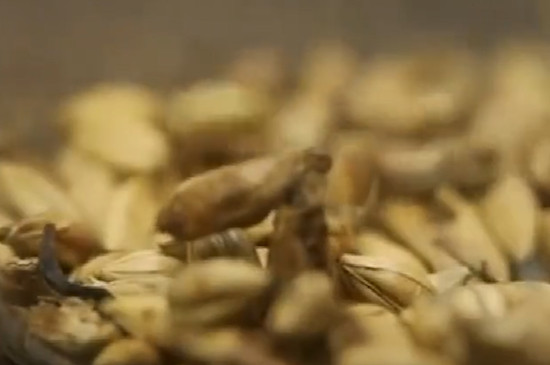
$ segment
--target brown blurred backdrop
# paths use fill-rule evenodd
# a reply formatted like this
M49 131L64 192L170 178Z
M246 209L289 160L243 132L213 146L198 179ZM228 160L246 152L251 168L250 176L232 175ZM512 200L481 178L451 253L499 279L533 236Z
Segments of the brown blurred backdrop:
M475 47L485 48L500 38L511 36L545 36L545 23L540 8L544 0L317 0L164 0L160 1L134 0L87 1L53 0L0 0L0 117L2 122L22 124L49 118L49 111L61 95L104 79L142 82L155 87L166 88L179 85L194 78L215 74L232 55L246 47L269 44L280 46L292 56L297 56L311 40L327 37L343 39L364 52L398 49L429 37L455 37Z

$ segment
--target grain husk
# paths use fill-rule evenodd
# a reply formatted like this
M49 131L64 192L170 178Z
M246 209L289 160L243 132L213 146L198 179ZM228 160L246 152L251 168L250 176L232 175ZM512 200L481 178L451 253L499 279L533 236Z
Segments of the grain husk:
M164 346L168 343L170 316L167 299L164 295L139 293L132 295L118 295L111 299L102 302L99 308L102 313L110 318L127 333L134 338L143 340L158 346Z
M168 289L171 279L183 265L180 261L172 257L166 256L154 249L127 252L121 251L104 254L96 257L80 267L71 274L72 279L82 282L101 286L107 288L115 293L128 295L132 294L147 293L163 293Z
M34 257L38 256L43 230L46 224L53 221L56 225L57 241L57 249L56 251L58 259L63 266L73 268L84 263L91 258L99 254L103 251L99 240L87 226L76 221L60 220L46 216L37 216L21 220L8 227L5 227L5 235L2 241L6 245L10 246L17 255L23 258Z
M408 250L390 239L381 232L372 229L370 230L365 230L358 235L355 239L355 248L359 254L367 256L373 256L384 257L397 264L404 265L411 268L416 272L423 273L428 276L428 272L422 262Z
M274 302L267 316L266 323L267 329L276 336L289 337L315 337L327 332L337 319L339 314L332 284L328 276L324 273L311 271L303 273L292 280Z
M442 48L418 52L400 57L392 56L381 56L368 63L349 91L348 106L350 115L357 124L396 134L406 135L422 133L430 129L446 127L457 122L461 114L471 105L475 90L475 61L468 51L456 49Z
M306 95L298 94L291 100L287 102L281 110L279 110L270 122L266 131L272 151L289 150L298 150L327 144L329 137L335 128L336 118L334 109L326 100L312 95L304 94Z
M100 83L89 89L75 95L68 99L62 107L61 116L65 126L68 130L71 143L78 148L91 154L124 172L140 173L156 170L165 165L168 158L168 147L164 136L158 128L162 112L161 103L151 91L141 87L129 84Z
M162 364L161 356L155 348L146 342L136 339L129 339L120 339L110 344L105 348L101 352L94 360L92 364L95 365L158 365Z
M114 171L106 164L90 155L76 149L70 147L64 149L57 158L57 162L59 174L67 186L67 192L71 199L77 204L79 209L82 213L83 218L93 227L95 233L99 235L108 220L106 216L109 205L116 187L117 181Z
M443 208L448 209L452 217L442 223L440 241L442 246L463 264L474 271L481 272L492 280L502 282L510 279L510 270L505 256L499 249L496 242L486 228L477 211L475 205L469 202L454 189L447 187L442 187L435 192L437 200Z
M535 195L528 183L525 179L517 175L509 175L501 177L483 198L480 203L480 211L485 223L497 242L510 259L515 262L521 262L533 256L536 244L536 234L539 206Z
M416 272L414 268L391 261L383 257L344 254L340 257L341 279L352 297L360 301L382 305L394 312L398 312L409 305L419 296L433 293L434 290L425 272Z
M159 208L159 198L156 185L152 180L146 177L133 177L119 186L113 193L106 215L106 224L104 225L103 236L104 247L108 250L136 250L154 248L155 219Z
M252 313L251 309L256 305L270 285L270 277L268 273L257 266L245 261L225 258L215 258L205 261L195 262L183 268L179 274L175 277L168 292L169 306L174 319L179 326L205 326L248 318Z
M265 95L236 82L227 80L206 80L193 85L187 89L179 91L173 94L167 106L167 128L174 134L184 136L203 131L237 129L245 130L249 129L256 130L259 124L270 110L269 100ZM216 108L211 107L216 104Z
M396 198L392 199L388 199L382 207L380 213L380 217L384 225L392 234L403 242L405 246L417 255L432 270L440 270L458 266L460 265L454 258L437 245L437 241L439 236L438 226L433 220L429 209L421 203L412 199L405 199Z
M31 332L58 350L76 357L85 359L93 356L106 345L121 335L119 330L110 322L100 317L90 304L79 300L71 298L58 304L43 302L29 309L28 319Z
M324 153L308 150L272 156L262 157L237 164L225 166L190 178L181 183L159 212L157 219L157 228L184 240L190 240L225 229L250 226L261 221L267 217L271 210L283 201L285 194L305 172L318 170L325 173L330 167L330 157Z
M0 186L1 192L21 217L29 217L44 214L52 214L60 216L66 219L79 219L79 211L67 194L63 190L53 179L36 167L28 164L11 161L3 161L0 165Z

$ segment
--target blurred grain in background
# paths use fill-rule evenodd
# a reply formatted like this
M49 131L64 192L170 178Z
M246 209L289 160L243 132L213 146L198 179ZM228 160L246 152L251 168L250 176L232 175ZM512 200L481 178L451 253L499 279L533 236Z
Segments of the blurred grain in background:
M544 34L538 9L540 5L536 0L477 1L401 0L374 1L362 0L295 0L261 1L242 0L162 1L129 0L78 2L65 0L51 0L46 3L32 0L15 1L0 0L0 122L17 123L20 128L47 118L50 110L60 96L87 86L99 80L114 80L133 81L164 89L215 73L233 56L244 48L266 44L280 47L294 59L315 39L340 38L363 52L398 49L432 37L453 37L477 48L484 48L502 37L526 35L539 36Z

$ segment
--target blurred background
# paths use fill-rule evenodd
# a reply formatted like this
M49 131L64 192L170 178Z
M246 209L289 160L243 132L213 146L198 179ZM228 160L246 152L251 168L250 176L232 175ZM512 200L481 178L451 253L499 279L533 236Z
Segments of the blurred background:
M364 0L295 0L261 1L243 0L161 1L129 0L78 2L66 0L52 0L45 4L31 0L16 1L0 0L0 118L3 123L28 123L46 118L51 106L63 95L85 87L99 79L134 81L165 89L217 72L241 49L266 45L281 47L294 61L312 41L329 37L344 40L356 49L366 54L382 50L395 50L434 38L455 38L481 50L491 46L498 40L512 36L544 37L548 33L543 14L544 1L530 0L477 1L401 0L372 1Z

